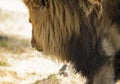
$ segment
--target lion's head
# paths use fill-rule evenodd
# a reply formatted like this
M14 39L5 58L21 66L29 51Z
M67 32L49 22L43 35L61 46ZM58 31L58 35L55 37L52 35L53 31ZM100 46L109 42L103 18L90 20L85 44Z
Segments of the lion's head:
M71 54L71 55L76 53L77 54L79 48L79 50L85 47L88 52L90 51L88 46L90 46L94 45L93 44L92 39L94 39L92 36L92 32L93 32L90 24L87 20L82 9L80 8L78 0L24 0L25 4L28 6L30 14L30 20L32 24L33 28L32 33L32 44L36 49L40 51L44 51L46 54L53 55L57 56L58 59L67 60L72 58L67 54ZM83 50L81 54L85 54ZM86 41L89 39L89 40L87 43ZM88 47L88 51L87 48L87 46ZM89 29L89 33L88 31ZM85 43L87 44L84 44Z

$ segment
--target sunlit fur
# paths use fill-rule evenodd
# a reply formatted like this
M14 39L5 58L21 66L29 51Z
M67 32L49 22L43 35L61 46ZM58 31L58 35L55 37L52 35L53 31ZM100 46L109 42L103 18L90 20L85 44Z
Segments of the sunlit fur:
M57 59L59 56L63 56L65 57L60 57L61 58L65 59L66 54L69 41L71 40L72 36L76 36L74 37L77 38L80 36L80 12L78 8L79 5L71 5L76 3L75 1L69 2L66 0L50 0L49 2L49 6L43 7L45 6L33 3L30 1L28 2L30 6L30 14L32 14L30 18L32 22L33 26L33 38L38 39L37 41L36 39L36 44L38 48L41 47L42 47L45 52L50 54L58 56ZM34 4L37 6L39 7L34 7ZM35 34L35 38L34 36ZM67 58L68 60L68 57Z
M119 63L117 59L115 58L120 59L119 55L120 47L120 9L120 1L118 0L87 0L24 0L24 2L28 8L29 9L30 17L30 23L31 21L33 27L32 34L32 46L37 49L37 50L42 51L52 58L55 59L59 59L57 60L71 62L75 68L77 72L81 72L82 75L86 77L88 81L86 82L89 84L114 84L114 78L116 81L119 77L120 76L116 74L116 71L119 75L118 67Z

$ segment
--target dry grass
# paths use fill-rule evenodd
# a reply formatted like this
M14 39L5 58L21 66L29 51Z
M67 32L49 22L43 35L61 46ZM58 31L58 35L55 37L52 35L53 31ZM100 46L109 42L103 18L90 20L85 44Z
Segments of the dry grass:
M9 37L9 36L5 36L5 35L4 36L0 36L0 50L1 52L22 53L28 50L28 49L31 49L31 45L29 40L26 40L26 39L21 39L16 37ZM2 34L3 35L3 34Z
M7 58L6 58L2 56L0 56L0 66L8 66L9 64Z
M53 84L59 84L61 80L58 78L56 74L51 74L53 75L48 76L48 78L37 81L35 84L48 84L46 83Z

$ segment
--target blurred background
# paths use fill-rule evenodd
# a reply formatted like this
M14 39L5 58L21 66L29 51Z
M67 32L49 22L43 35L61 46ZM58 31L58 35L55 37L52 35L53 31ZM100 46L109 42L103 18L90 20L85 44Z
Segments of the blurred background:
M40 53L33 49L32 48L30 43L31 33L31 25L28 21L28 11L24 4L19 0L0 0L0 84L29 84L34 83L38 80L39 80L48 76L48 74L55 72L53 73L55 73L59 67L58 68L58 64L54 63L51 61L43 58L44 56Z
M0 0L0 84L83 84L83 79L80 80L80 77L71 73L70 72L70 76L62 76L58 74L59 69L61 68L62 64L55 62L52 61L48 59L45 59L43 55L32 48L30 43L31 35L31 25L28 21L29 16L27 8L25 6L21 0Z

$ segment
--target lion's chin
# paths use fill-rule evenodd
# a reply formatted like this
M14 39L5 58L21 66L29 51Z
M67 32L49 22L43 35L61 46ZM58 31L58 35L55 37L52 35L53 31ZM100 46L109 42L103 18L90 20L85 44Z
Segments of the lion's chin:
M34 49L40 52L43 52L43 49L41 48L33 47Z
M37 51L42 52L44 51L42 49L38 49L35 48Z
M43 52L43 49L39 47L37 47L34 45L31 46L36 50L40 52Z

